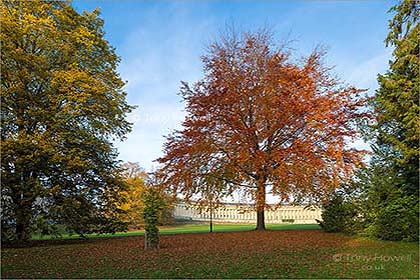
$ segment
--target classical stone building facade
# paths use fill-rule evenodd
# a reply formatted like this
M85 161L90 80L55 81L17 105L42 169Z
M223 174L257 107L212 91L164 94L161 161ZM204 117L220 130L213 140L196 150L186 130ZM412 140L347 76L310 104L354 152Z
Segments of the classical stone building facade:
M316 220L321 220L321 211L318 207L312 206L308 207L298 206L283 206L278 208L268 209L265 212L265 223L284 223L307 224L317 223ZM225 203L212 211L213 212L212 217L215 222L224 222L247 223L255 223L256 219L256 212L252 206L230 203ZM201 211L192 204L176 204L174 211L174 217L176 218L187 219L195 221L208 221L210 218L210 211Z

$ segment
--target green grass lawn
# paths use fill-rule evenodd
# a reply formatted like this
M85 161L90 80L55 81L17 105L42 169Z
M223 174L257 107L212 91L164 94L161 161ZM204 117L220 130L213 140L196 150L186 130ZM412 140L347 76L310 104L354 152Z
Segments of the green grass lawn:
M197 223L195 224L182 224L171 226L164 226L160 227L160 234L198 233L209 233L209 223ZM247 231L255 229L255 224L237 224L217 223L213 225L213 232ZM318 229L320 228L318 224L266 224L267 229L274 230L314 229ZM118 232L114 234L90 234L86 237L92 238L101 237L124 236L140 236L144 235L143 229L138 231ZM36 240L46 240L54 238L53 236L45 235L35 234L31 237ZM60 238L66 239L71 238L79 238L79 235L62 234Z
M253 225L243 225L215 224L216 233L206 233L207 225L195 224L163 228L159 250L151 251L144 251L144 238L140 232L129 233L137 236L122 236L99 238L48 240L37 240L31 247L21 248L2 248L1 261L1 278L106 278L257 278L336 278L417 279L419 272L419 247L417 243L379 241L366 238L348 236L341 234L326 233L317 229L311 229L314 225L273 225L266 231L253 231Z

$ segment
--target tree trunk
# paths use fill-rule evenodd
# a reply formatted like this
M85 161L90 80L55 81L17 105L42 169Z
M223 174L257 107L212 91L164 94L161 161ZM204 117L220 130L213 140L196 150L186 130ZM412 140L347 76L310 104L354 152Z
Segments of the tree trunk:
M257 225L256 230L265 230L265 226L264 213L264 208L260 209L257 209Z
M213 208L212 201L210 201L210 233L214 232L213 231Z
M144 237L145 243L145 250L155 250L159 249L159 241L160 237L159 236L159 232L157 228L154 230L145 230L145 239Z
M266 202L265 185L266 181L265 177L262 176L257 182L257 196L256 200L257 216L257 223L256 230L265 230L265 225L264 210Z
M27 232L26 228L28 227L24 223L18 222L16 224L16 238L19 242L28 240L28 234L25 232Z
M21 208L17 209L16 214L16 237L17 241L22 242L28 241L30 238L30 228L29 230L30 224L30 218L31 220L30 210L26 209L27 205L23 204L25 205L20 205Z

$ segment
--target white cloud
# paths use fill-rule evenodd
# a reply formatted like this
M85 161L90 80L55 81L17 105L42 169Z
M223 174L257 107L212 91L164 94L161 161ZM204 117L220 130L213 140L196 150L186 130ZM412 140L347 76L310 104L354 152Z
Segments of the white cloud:
M183 17L192 16L175 3L165 10L170 18L165 18L163 26L159 10L151 10L127 38L121 47L120 52L123 58L119 70L123 79L129 81L125 88L129 102L139 107L129 115L129 120L134 123L133 131L129 134L126 141L116 143L121 159L125 161L139 162L147 171L151 171L155 165L152 161L162 155L162 148L165 141L164 135L167 135L175 129L179 129L184 118L184 105L181 101L181 97L177 95L179 91L180 81L196 82L202 75L200 56L204 51L204 39L208 34L210 26L212 26L211 17L204 19L193 25Z
M139 162L141 166L145 167L148 172L153 168L153 161L162 155L161 151L165 140L164 136L167 135L175 129L179 129L184 118L184 113L181 108L178 108L170 104L156 104L144 108L143 110L137 109L128 116L129 121L134 123L133 130L125 141L116 143L117 146L120 153L120 158L125 161Z
M388 62L391 57L391 51L385 49L377 55L357 65L348 68L346 72L349 73L346 77L346 82L350 83L358 88L368 89L367 93L371 96L375 94L375 90L378 88L377 77L378 73L383 73L387 70L388 66ZM370 144L366 142L362 139L357 139L350 143L349 142L349 146L361 150L366 150L371 151Z
M388 66L388 62L391 57L391 54L389 50L384 50L383 52L373 57L350 69L349 75L346 80L360 88L368 88L370 93L373 94L378 85L377 82L377 73L383 73L387 70Z

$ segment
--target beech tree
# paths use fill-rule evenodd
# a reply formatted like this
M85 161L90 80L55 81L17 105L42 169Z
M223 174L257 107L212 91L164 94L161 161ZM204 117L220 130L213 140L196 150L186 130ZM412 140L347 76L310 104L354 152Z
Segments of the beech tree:
M124 187L118 168L117 152L110 141L123 138L131 129L131 125L125 118L132 108L127 102L122 88L124 84L116 70L119 59L114 50L104 38L103 20L99 16L99 11L77 13L67 1L1 1L1 131L2 153L1 161L2 213L2 231L14 227L15 237L19 240L30 239L30 227L37 215L45 215L52 221L66 225L69 230L82 234L93 232L114 231L120 227L116 218L119 203L118 190Z
M362 152L348 147L348 143L359 136L354 121L368 115L360 109L365 103L361 90L345 84L331 74L331 68L325 66L322 59L325 53L321 48L300 59L292 59L291 52L283 48L276 48L269 33L263 30L255 33L229 34L209 46L207 54L202 58L204 78L192 85L182 83L181 94L186 104L187 115L183 123L183 129L169 135L164 146L164 156L158 159L161 164L159 172L165 186L175 193L182 193L185 200L201 198L209 178L218 179L218 193L227 196L238 190L244 191L254 198L257 215L257 230L265 229L264 216L267 190L279 198L279 202L317 199L353 176L353 171L361 162Z

